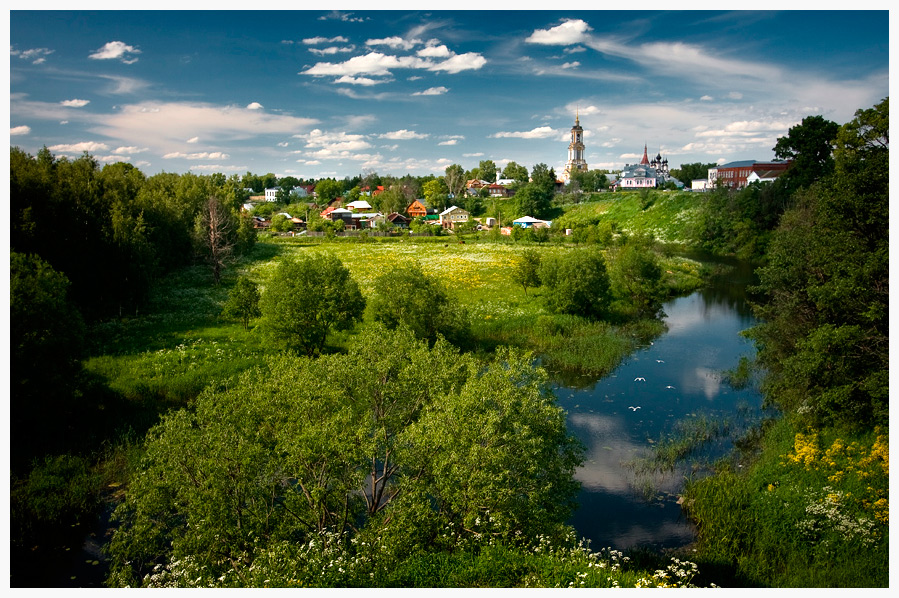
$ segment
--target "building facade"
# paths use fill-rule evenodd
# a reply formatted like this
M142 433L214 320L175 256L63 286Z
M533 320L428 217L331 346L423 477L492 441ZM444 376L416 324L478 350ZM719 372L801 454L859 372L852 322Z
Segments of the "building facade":
M708 170L709 187L713 188L719 185L735 189L745 188L750 182L763 180L772 181L785 172L790 165L790 161L775 161L765 162L753 160L742 160L728 163Z
M570 180L572 174L576 172L585 172L589 169L585 159L585 146L583 140L584 131L579 122L579 115L576 114L576 119L575 124L571 130L571 140L568 150L568 159L563 174L564 180Z

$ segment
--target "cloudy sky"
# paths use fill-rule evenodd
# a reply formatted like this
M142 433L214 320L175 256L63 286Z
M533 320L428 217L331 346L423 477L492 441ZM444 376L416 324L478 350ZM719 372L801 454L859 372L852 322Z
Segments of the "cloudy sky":
M10 144L34 154L45 144L57 156L78 156L85 150L103 163L127 160L145 172L246 173L342 178L370 171L386 174L440 174L453 162L470 169L486 158L498 163L547 164L562 173L576 111L585 130L586 158L590 168L616 169L639 160L645 143L651 155L662 153L673 167L686 163L772 158L775 140L805 116L819 114L840 124L889 95L889 18L887 10L841 11L515 11L400 11L385 11L10 11Z

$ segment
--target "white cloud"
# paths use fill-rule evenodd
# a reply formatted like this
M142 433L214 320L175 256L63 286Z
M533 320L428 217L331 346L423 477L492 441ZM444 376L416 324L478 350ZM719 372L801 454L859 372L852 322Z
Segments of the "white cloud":
M334 10L329 13L318 18L318 20L339 20L345 22L364 22L367 18L353 16L354 13L347 13L336 10Z
M451 74L455 74L465 70L478 70L486 64L486 59L478 53L470 52L468 53L453 56L449 59L429 67L428 70L435 71L445 71Z
M256 102L252 102L246 106L246 109L251 110L256 110L263 109L263 107L260 103Z
M511 138L534 139L538 139L549 138L558 135L558 132L549 126L542 126L529 131L513 132L499 132L489 136L491 137L498 138Z
M570 69L579 67L581 63L577 61L572 61L574 62L567 62L562 64L561 67L563 69Z
M89 100L77 99L73 99L71 100L65 100L59 103L67 107L81 107L85 106L91 102Z
M195 136L185 141L189 144L194 144L198 142L200 138Z
M227 153L219 152L200 152L194 153L172 152L163 155L162 159L173 159L177 158L182 159L196 160L213 159L227 159L231 157Z
M111 82L106 91L109 93L121 95L130 94L136 94L142 91L150 85L148 82L136 78L110 75L100 75L98 76Z
M20 126L12 127L10 129L10 136L23 135L28 135L31 131L30 127L25 125Z
M192 171L219 172L245 172L249 170L246 165L227 165L216 164L212 165L193 165L188 168Z
M331 38L327 38L319 36L315 37L302 39L302 43L309 45L315 45L325 43L346 43L350 40L342 36L336 36Z
M138 58L132 58L130 55L142 53L136 47L128 45L120 41L113 41L107 43L88 57L92 59L117 59L127 64L131 64L137 62Z
M398 140L423 139L428 137L428 134L421 134L404 129L399 130L379 135L379 138Z
M37 48L21 51L15 50L11 48L10 53L13 56L17 56L21 59L26 60L31 60L33 64L41 64L46 61L46 57L55 51L47 48Z
M390 69L397 68L425 68L430 64L420 58L412 57L399 57L388 55L378 52L371 52L364 55L356 56L344 62L334 63L321 62L299 73L309 75L357 75L361 74L385 76L390 74Z
M463 157L480 157L484 156L484 152L477 152L475 153L469 153L463 154Z
M70 154L79 154L86 151L91 153L101 151L105 152L109 150L109 146L103 143L90 141L91 142L83 142L72 144L60 144L48 147L48 149L55 152Z
M143 148L136 146L122 146L112 150L112 154L123 155L128 155L148 151L148 148Z
M446 93L450 90L442 85L437 87L432 87L422 91L412 93L413 96L418 96L441 95Z
M715 99L711 96L707 95L704 95L700 97L700 101L712 101Z
M415 39L407 40L398 36L393 36L388 38L376 39L370 39L365 42L365 45L370 46L374 46L385 45L393 49L401 49L407 51L414 47L423 43L421 39Z
M743 94L739 92L729 92L726 97L729 99L739 100L743 98Z
M325 132L319 129L314 129L308 133L296 135L293 137L306 140L306 148L319 148L324 151L324 155L320 154L323 158L328 155L361 150L370 148L371 144L366 140L364 135L354 134L348 134L344 132Z
M563 48L563 53L569 54L576 53L585 52L586 48L582 46L576 46L574 47L569 47Z
M570 45L584 42L587 38L587 32L593 29L583 20L578 19L576 20L568 20L555 27L544 30L537 29L524 41L531 43L550 45Z
M344 75L335 80L334 83L343 83L366 86L371 86L390 81L390 79L377 80L367 77L353 77L348 75Z
M309 48L309 52L321 56L333 55L339 53L346 53L351 52L355 50L355 45L349 45L351 46L341 47L333 46L325 48Z
M133 143L138 140L141 144L156 148L172 148L184 143L187 135L191 135L193 144L199 139L219 145L223 142L249 139L262 135L288 135L307 130L317 120L280 114L270 114L260 110L249 110L243 107L183 102L145 102L140 104L124 105L114 113L94 117L95 124L91 130L107 137Z
M446 58L455 54L448 49L446 45L430 45L417 52L417 55L422 57L437 58Z
M279 147L288 147L290 143L286 142L280 142L276 144Z
M455 139L450 139L450 140L439 142L438 145L443 146L452 146L457 144L459 140Z

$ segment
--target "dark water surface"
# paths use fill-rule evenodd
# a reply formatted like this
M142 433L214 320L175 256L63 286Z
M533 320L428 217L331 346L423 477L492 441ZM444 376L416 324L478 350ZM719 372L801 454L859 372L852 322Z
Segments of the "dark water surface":
M694 531L676 502L688 471L685 467L665 474L640 475L624 464L646 454L660 437L672 432L676 421L706 417L733 422L758 414L762 398L755 388L736 390L722 380L722 371L736 367L741 356L753 356L755 347L739 333L755 324L746 303L745 286L752 281L750 268L739 263L732 273L717 280L711 287L668 303L664 307L668 332L629 357L617 370L587 388L556 387L555 392L561 406L568 412L568 429L586 444L585 464L575 475L582 484L578 510L570 521L582 537L589 539L594 550L609 547L621 550L640 545L671 547L686 545L694 539ZM712 456L723 454L730 446L724 442L710 449Z

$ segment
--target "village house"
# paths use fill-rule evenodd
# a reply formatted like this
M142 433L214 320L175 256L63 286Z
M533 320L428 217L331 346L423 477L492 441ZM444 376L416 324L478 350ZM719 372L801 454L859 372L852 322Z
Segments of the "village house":
M763 162L752 160L742 160L728 163L708 170L709 187L713 188L719 185L735 189L742 189L752 182L766 180L772 181L785 172L790 165L790 161L775 161Z
M439 214L439 224L445 228L454 229L457 224L465 223L469 221L470 214L463 209L456 206L452 206Z
M429 207L424 199L416 199L407 207L406 212L410 218L422 217L423 218L429 215L433 215L437 214L437 210Z

